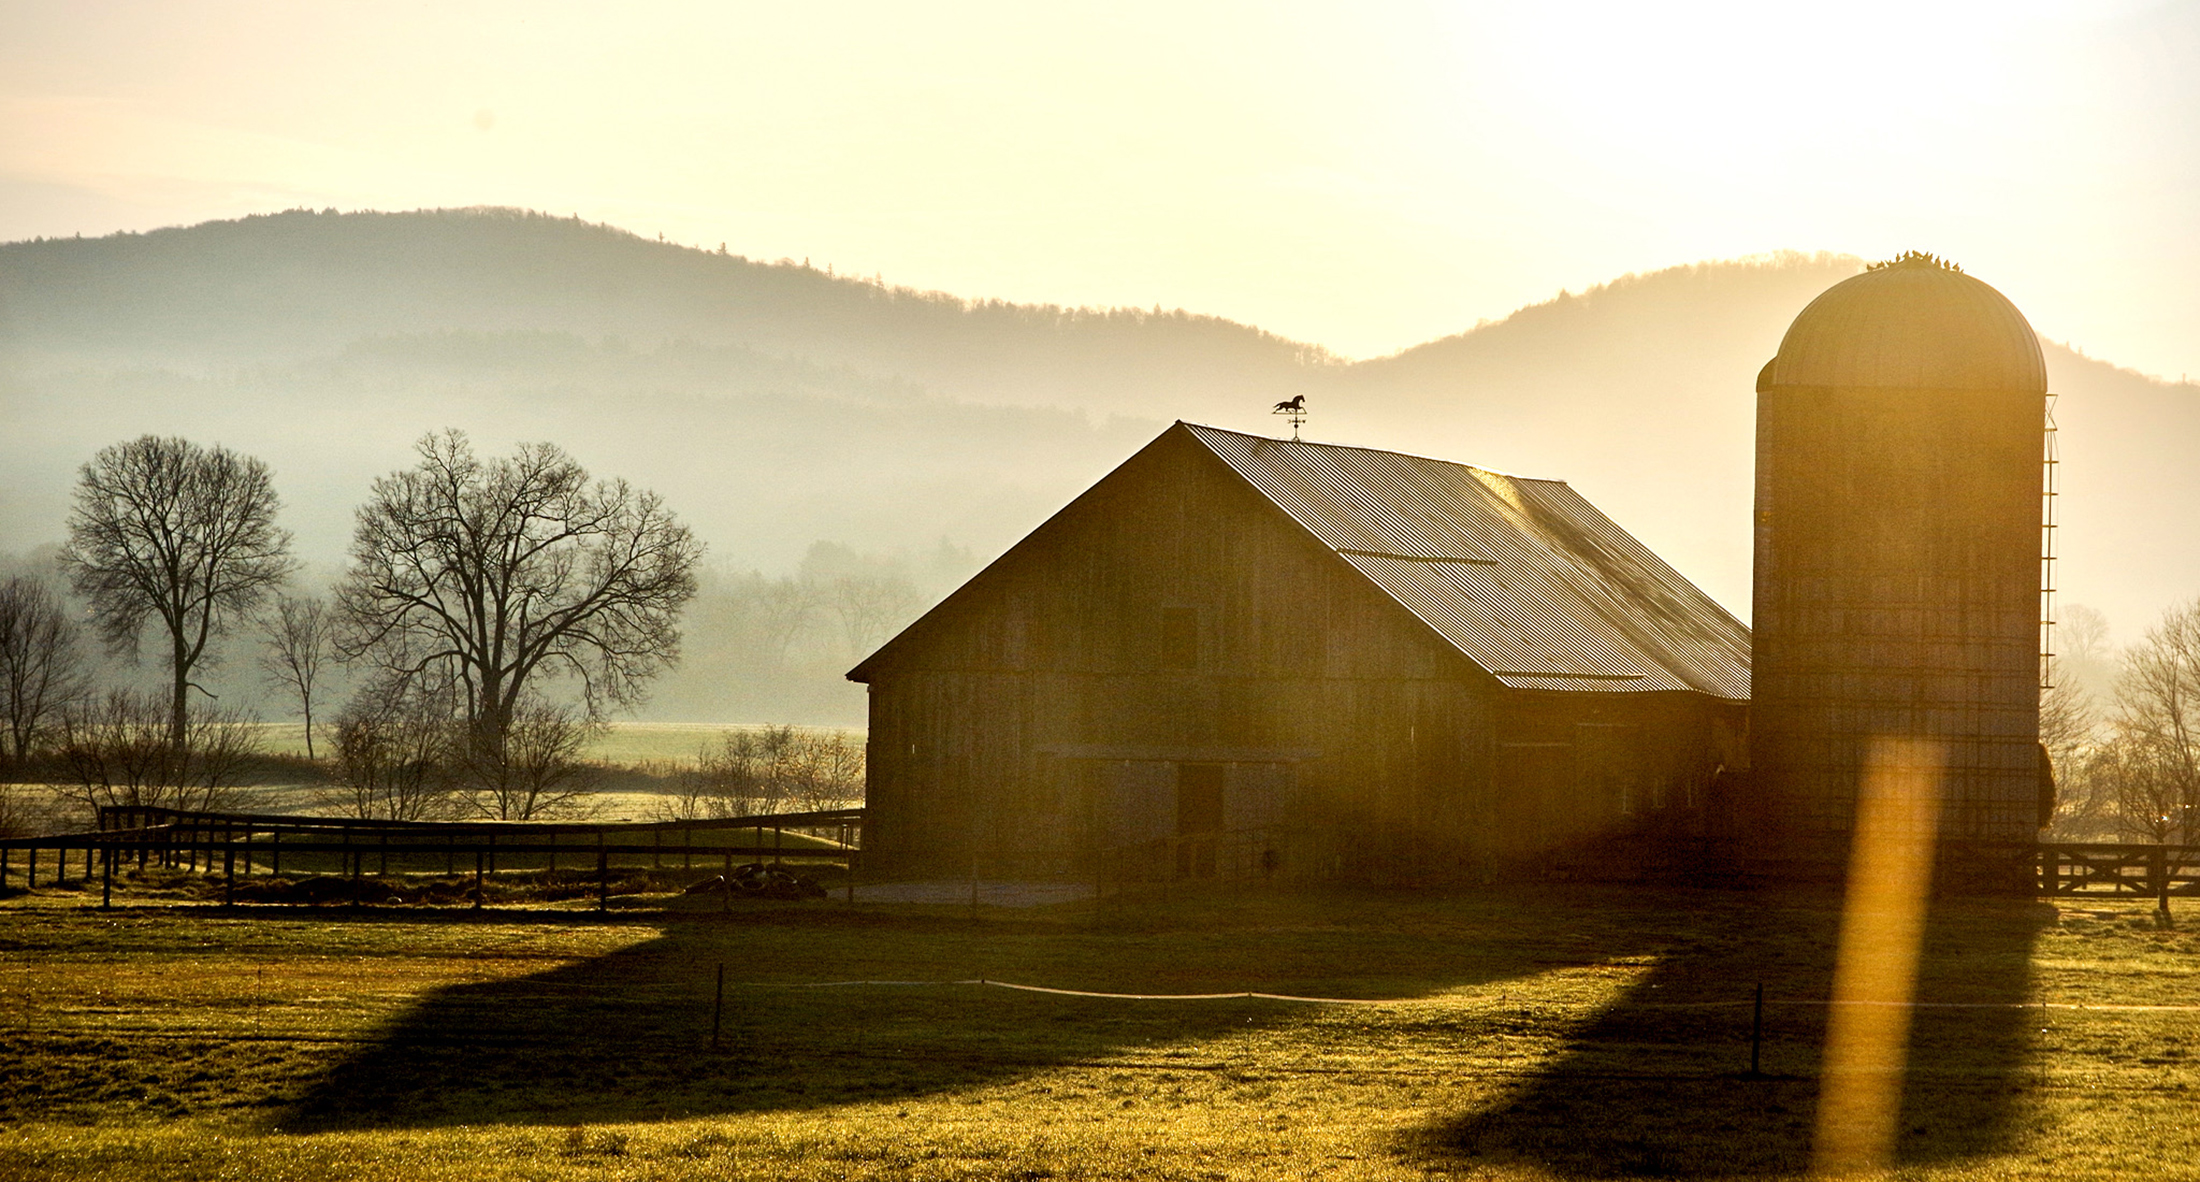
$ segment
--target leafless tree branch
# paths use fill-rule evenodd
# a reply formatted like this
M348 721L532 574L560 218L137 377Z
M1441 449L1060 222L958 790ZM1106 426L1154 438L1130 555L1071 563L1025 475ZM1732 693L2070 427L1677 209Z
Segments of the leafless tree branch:
M368 660L401 677L447 666L461 695L471 732L468 765L477 771L535 757L513 746L517 728L549 726L528 704L543 682L567 676L578 682L583 724L598 722L609 708L638 703L650 678L679 657L679 613L695 592L700 546L655 495L619 481L595 481L568 455L550 444L524 444L510 457L484 461L475 456L464 433L447 431L418 442L419 464L376 481L369 502L358 511L349 571L338 589L336 651L347 660ZM500 797L500 807L532 808L519 797Z
M15 576L0 584L0 721L5 727L0 755L18 765L36 753L57 729L63 713L79 700L88 688L76 628L49 587L30 577Z
M187 692L211 641L258 604L291 573L290 535L273 524L279 505L266 464L219 447L205 448L180 438L148 435L103 449L82 468L69 524L70 540L58 556L76 591L90 601L93 624L112 651L134 655L147 623L156 621L168 641L167 663L172 675L170 739L179 744L188 737Z

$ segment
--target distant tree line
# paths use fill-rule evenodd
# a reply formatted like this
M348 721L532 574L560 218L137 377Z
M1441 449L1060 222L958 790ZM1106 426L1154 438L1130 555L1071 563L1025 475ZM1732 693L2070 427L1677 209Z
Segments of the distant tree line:
M662 681L654 698L659 715L699 722L729 717L791 718L858 726L863 720L863 693L845 680L844 673L973 573L979 563L971 553L942 541L932 548L887 555L867 554L828 541L813 544L794 572L782 575L720 569L699 571L699 590L687 613L686 667Z
M256 458L148 434L101 450L81 470L58 571L86 608L80 622L51 584L27 572L0 582L0 757L18 774L34 764L65 784L82 804L222 809L261 753L259 729L217 700L197 676L224 639L243 632L257 642L259 672L305 715L310 761L318 728L326 731L328 803L354 815L410 819L457 814L520 820L559 812L590 787L580 751L613 711L639 702L650 679L680 658L680 612L694 595L701 546L654 494L590 476L554 445L526 444L510 456L483 460L454 430L420 440L415 465L377 480L357 515L347 568L332 597L301 593L269 468ZM95 684L87 632L113 654L135 661L154 637L167 688L158 694ZM350 672L354 691L329 714L331 675ZM0 800L0 825L15 806Z

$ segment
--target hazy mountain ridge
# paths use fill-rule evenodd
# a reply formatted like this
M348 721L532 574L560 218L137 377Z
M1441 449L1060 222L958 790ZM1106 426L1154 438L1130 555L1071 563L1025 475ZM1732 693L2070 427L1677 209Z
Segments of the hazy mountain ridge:
M439 332L565 331L592 340L618 336L643 347L670 340L741 346L774 355L829 358L869 374L901 377L986 401L1039 404L1103 396L1109 409L1149 413L1161 400L1217 397L1221 388L1262 389L1333 362L1324 351L1217 317L1133 309L1091 309L972 300L836 275L788 260L761 262L641 238L623 230L515 210L481 209L388 214L291 212L147 233L0 245L0 336L30 352L193 367L254 358L302 359L340 349L358 338Z
M820 538L875 555L915 554L947 541L985 559L1009 545L1176 417L1276 432L1269 403L1302 392L1315 408L1308 438L1405 450L1569 482L1746 619L1755 376L1802 305L1863 265L1853 256L1786 254L1634 274L1390 356L1356 363L1218 317L972 301L650 241L572 220L496 210L347 215L292 213L147 234L0 244L0 551L58 540L75 467L100 446L144 431L174 432L267 457L304 555L323 566L337 561L369 481L409 461L409 443L428 430L459 425L493 451L523 439L552 439L597 471L654 488L707 540L722 568L790 572ZM2167 602L2200 591L2200 558L2188 507L2200 503L2200 394L2047 345L2062 431L2061 582L2069 598L2102 607L2128 637ZM852 720L861 691L822 685L798 694L805 721ZM667 690L686 716L703 716L711 670L691 664ZM807 676L829 677L833 652L816 646Z

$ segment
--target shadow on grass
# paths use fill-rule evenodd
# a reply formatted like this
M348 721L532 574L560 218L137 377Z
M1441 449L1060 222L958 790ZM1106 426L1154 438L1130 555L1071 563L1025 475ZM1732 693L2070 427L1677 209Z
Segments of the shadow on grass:
M1601 961L1611 943L1552 929L1509 940L1491 938L1515 921L1501 904L1463 925L1416 900L1271 898L1204 911L1196 900L1152 913L1125 912L1108 924L848 912L823 904L686 916L634 947L529 976L444 989L431 994L366 1046L327 1069L277 1123L291 1131L497 1123L593 1123L800 1109L914 1098L1014 1079L1053 1066L1161 1056L1175 1069L1198 1069L1196 1042L1306 1015L1303 1005L1246 999L1174 1003L1038 995L972 985L787 987L795 982L1007 980L1075 988L1183 993L1266 988L1317 995L1392 996L1547 972L1556 960ZM717 1050L712 1047L714 983L721 963L728 982ZM1421 914L1389 931L1365 918L1419 908Z
M798 905L673 919L656 935L620 951L526 976L438 990L316 1077L275 1123L290 1131L496 1124L603 1123L887 1103L1012 1082L1051 1067L1140 1059L1178 1071L1203 1067L1207 1039L1305 1020L1305 1008L1253 999L1176 1004L1033 995L971 986L787 988L794 981L995 979L1080 988L1181 993L1264 987L1316 996L1400 996L1532 978L1561 967L1655 958L1655 966L1613 1006L1583 1022L1552 1061L1494 1103L1422 1127L1397 1147L1412 1165L1454 1169L1501 1160L1533 1162L1561 1176L1798 1174L1806 1168L1824 1023L1827 996L1837 915L1833 898L1584 889L1444 899L1386 896L1282 897L1203 912L1194 902L1096 927L1044 918L988 921ZM1905 1165L1963 1160L2009 1151L2027 1099L2032 1014L2025 1009L2032 947L2045 907L1957 900L1933 914L1920 998L1985 1006L1917 1011L1899 1151ZM1749 1078L1750 989L1761 980L1768 992L1762 1078ZM711 1048L713 984L720 963L728 980L718 1049ZM1508 1020L1493 1015L1442 1037L1498 1035Z
M1404 1139L1402 1154L1426 1165L1460 1167L1504 1161L1534 1163L1562 1177L1799 1175L1808 1169L1827 1009L1809 1003L1829 996L1838 916L1830 897L1735 912L1731 927L1668 949L1653 972L1575 1036L1562 1056L1494 1105L1428 1125ZM1968 900L1937 904L1929 923L1918 997L1931 1005L1915 1010L1896 1156L1904 1166L1986 1157L2011 1150L2029 1085L2035 1014L2026 1010L2033 943L2053 909L2029 903ZM1766 994L1760 1077L1750 1075L1751 994L1761 981Z

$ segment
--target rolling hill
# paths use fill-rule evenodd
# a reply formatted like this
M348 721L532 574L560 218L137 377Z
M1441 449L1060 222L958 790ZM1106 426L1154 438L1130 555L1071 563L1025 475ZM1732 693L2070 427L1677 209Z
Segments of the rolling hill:
M0 552L60 540L74 468L101 445L151 430L224 443L272 462L303 557L327 567L340 560L352 510L374 477L407 463L412 439L454 425L493 451L525 438L557 441L595 470L655 488L703 535L724 570L790 571L821 539L872 555L996 554L1175 418L1272 431L1271 402L1305 393L1316 411L1308 437L1427 453L1525 474L1565 478L1746 619L1753 379L1796 311L1862 261L1800 254L1672 268L1569 294L1386 358L1352 362L1241 324L1180 311L1075 309L965 300L774 261L675 246L568 219L494 209L385 214L299 211L141 234L0 244ZM2189 507L2200 503L2200 390L2156 382L2052 344L2047 351L2062 424L2061 585L2132 635L2168 602L2200 592L2200 557ZM821 644L802 677L825 682L788 697L717 691L738 673L716 657L730 646L698 634L689 664L659 693L660 716L725 717L717 708L835 723L860 718L861 691L830 682L841 653Z

